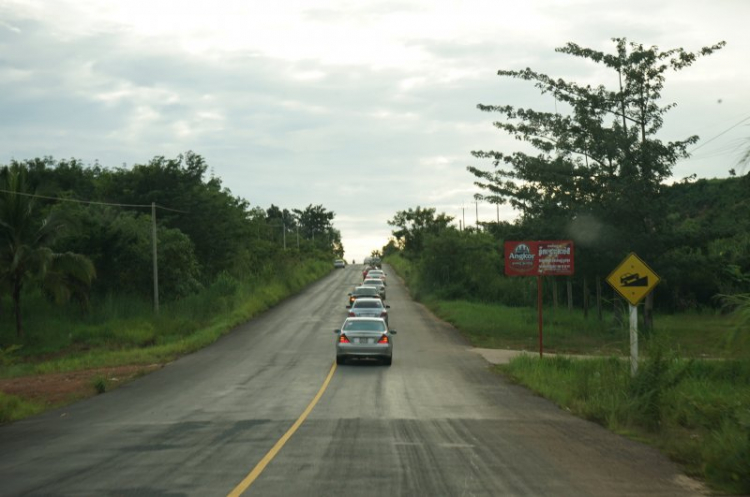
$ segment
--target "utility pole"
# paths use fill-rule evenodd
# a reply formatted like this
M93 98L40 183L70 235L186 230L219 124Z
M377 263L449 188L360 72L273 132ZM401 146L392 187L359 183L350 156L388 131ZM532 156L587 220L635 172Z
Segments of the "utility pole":
M284 221L282 225L283 231L283 249L286 250L286 228L285 223Z
M496 204L497 214L497 221L498 225L500 223L499 214L499 204Z
M466 207L462 206L462 216L463 224L464 230L466 226L465 217L465 208Z
M475 206L476 220L476 224L477 230L479 227L478 222L479 224L478 217L478 200L475 200Z
M297 248L299 251L300 246L299 237L299 224L297 224L296 229Z
M154 304L154 309L155 313L159 314L159 300L158 277L157 243L156 214L155 201L151 203L152 210L152 248L153 270L153 282Z

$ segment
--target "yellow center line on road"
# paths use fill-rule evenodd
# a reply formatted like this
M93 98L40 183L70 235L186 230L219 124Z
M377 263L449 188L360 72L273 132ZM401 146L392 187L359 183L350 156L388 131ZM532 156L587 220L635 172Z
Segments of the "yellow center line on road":
M243 494L258 477L286 443L292 436L306 419L326 390L331 380L336 369L336 363L334 362L325 381L316 395L302 414L292 426L277 442L253 469L228 495L228 497L238 497Z

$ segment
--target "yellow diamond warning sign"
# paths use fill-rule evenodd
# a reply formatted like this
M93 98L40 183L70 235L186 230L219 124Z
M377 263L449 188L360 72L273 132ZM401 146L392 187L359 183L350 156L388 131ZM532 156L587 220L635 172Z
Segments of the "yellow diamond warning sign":
M650 293L660 280L658 276L634 252L627 256L613 272L607 277L606 281L624 298L632 305L637 305L644 297Z

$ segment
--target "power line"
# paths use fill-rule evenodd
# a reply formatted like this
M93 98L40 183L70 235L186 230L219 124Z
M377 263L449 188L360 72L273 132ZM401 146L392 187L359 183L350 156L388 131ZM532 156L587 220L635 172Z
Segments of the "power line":
M711 142L720 137L741 124L749 120L750 120L750 116L746 117L717 135L706 141L689 151L687 153L692 153Z
M113 203L67 198L54 197L15 191L0 189L0 193L6 193L51 200L65 202L70 202L87 204L92 205L100 205L124 207L151 208L152 204L133 204ZM165 207L157 204L156 207L163 210L186 214L189 212Z

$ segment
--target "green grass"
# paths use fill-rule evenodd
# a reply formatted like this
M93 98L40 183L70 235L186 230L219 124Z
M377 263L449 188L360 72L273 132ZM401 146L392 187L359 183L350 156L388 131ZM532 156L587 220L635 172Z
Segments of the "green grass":
M32 415L42 412L45 408L43 405L27 401L16 396L10 395L0 392L0 424L19 420Z
M11 319L0 320L0 377L7 378L28 375L126 365L164 363L208 345L233 328L273 306L331 271L328 261L305 261L292 270L281 272L272 280L240 282L227 275L222 276L211 286L200 293L175 302L162 304L159 315L155 315L149 302L127 297L109 298L93 305L90 313L84 313L73 307L60 308L52 305L39 295L29 294L25 302L25 339L17 340Z
M513 307L465 301L449 301L424 298L424 302L436 315L455 326L477 347L525 350L538 350L539 331L537 310L532 308ZM750 340L747 334L730 341L734 324L730 317L711 312L671 315L655 315L654 328L650 333L640 333L640 345L645 354L653 340L668 344L672 348L679 350L683 357L696 357L737 358L750 357ZM580 309L570 311L565 308L554 309L545 307L543 311L543 343L545 351L574 354L613 355L629 355L629 325L616 325L611 313L606 313L600 322L592 312L586 319Z
M425 303L441 318L458 327L465 336L477 347L525 350L538 350L539 336L538 313L536 309L528 308L519 308L464 301L450 301L425 299ZM543 313L542 337L545 350L551 352L582 353L594 353L598 355L623 354L628 350L629 345L628 330L618 329L592 318L584 319L580 311L571 311L561 308L556 309L544 308Z
M682 464L688 474L705 479L715 490L737 494L750 493L750 366L750 360L737 361L685 360L672 355L655 354L641 364L638 376L631 378L628 363L616 358L574 359L558 356L541 360L532 355L518 357L506 365L496 366L497 370L574 413L611 429L657 446L674 460Z

